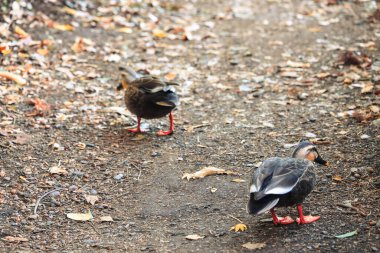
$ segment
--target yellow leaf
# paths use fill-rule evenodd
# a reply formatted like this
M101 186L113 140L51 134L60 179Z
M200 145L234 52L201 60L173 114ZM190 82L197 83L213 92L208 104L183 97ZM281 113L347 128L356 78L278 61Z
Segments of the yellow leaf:
M37 53L44 56L48 54L50 52L48 50L43 48L39 48L38 50L37 48Z
M65 6L63 9L65 12L71 15L75 16L77 12L76 10Z
M242 245L244 248L251 249L261 249L265 247L267 245L264 243L246 243Z
M117 31L130 34L131 33L133 33L133 30L129 27L124 27L117 29Z
M73 31L74 29L75 28L71 25L67 24L62 24L54 22L52 26L55 29L63 31Z
M16 34L21 38L26 38L31 36L21 28L22 27L16 26L14 31L15 31Z
M69 213L67 214L67 218L78 221L86 221L90 220L94 218L91 212L91 211L86 212L88 213Z
M341 176L337 175L336 175L332 177L333 180L338 181L342 181L343 179Z
M228 171L214 167L206 167L201 170L193 173L186 173L182 176L182 180L186 178L187 180L194 179L198 179L203 178L210 175L219 174L236 175L239 173L232 171Z
M191 234L193 235L187 235L185 238L188 240L197 240L205 238L203 237L205 236L200 236L196 234Z
M163 31L159 29L154 29L153 31L153 35L158 38L163 38L167 37L167 33L166 33Z
M245 231L247 230L247 226L245 224L241 223L237 224L236 225L231 227L230 230L231 231L239 232L240 231Z

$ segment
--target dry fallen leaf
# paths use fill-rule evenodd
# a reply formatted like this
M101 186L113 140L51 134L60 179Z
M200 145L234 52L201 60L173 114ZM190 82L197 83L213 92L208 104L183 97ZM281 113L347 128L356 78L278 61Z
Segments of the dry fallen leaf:
M24 39L30 37L30 35L21 28L22 27L16 26L14 30L15 32L18 36L20 38Z
M2 238L3 241L10 242L17 242L15 243L21 242L25 242L30 241L27 238L21 237L6 236Z
M88 213L69 213L67 214L67 218L78 221L86 221L90 220L94 218L91 212L91 211L86 212Z
M337 175L336 175L332 177L333 180L338 181L342 181L343 179L341 176Z
M200 236L196 234L191 234L193 235L187 235L185 238L188 240L197 240L205 238L203 237L205 236Z
M117 31L125 33L133 33L133 30L129 27L123 27L118 29L117 30Z
M242 245L244 248L251 249L261 249L265 247L267 245L264 243L246 243Z
M193 179L198 179L203 178L210 175L219 174L236 175L239 173L232 171L226 171L226 170L214 167L206 167L201 170L193 173L185 173L182 177L182 179L186 179L185 178L188 180Z
M238 178L234 178L236 179L232 179L231 182L241 183L246 182L246 180Z
M166 33L163 31L158 29L154 29L153 31L153 35L158 38L163 38L167 37L167 33Z
M211 193L215 193L217 190L217 188L213 187L210 189Z
M85 197L86 201L92 205L94 205L96 201L100 200L99 199L99 197L95 195L85 195Z
M166 74L165 77L166 80L171 81L175 79L176 75L175 73L171 72L170 72Z
M91 45L92 47L95 43L91 40L86 38L77 37L74 44L73 44L71 48L75 53L79 53L88 50Z
M50 168L49 171L52 174L61 174L65 175L68 174L67 170L65 168L58 166L54 166Z
M45 101L38 98L34 99L32 99L28 101L29 104L34 105L34 110L29 113L27 113L27 116L31 117L38 116L42 116L46 114L50 111L51 108L50 105L45 102Z
M101 216L100 219L102 222L113 222L114 221L112 217L110 216Z
M374 87L375 86L371 83L367 83L361 90L361 92L362 94L371 93Z
M67 24L61 24L53 21L49 21L47 25L52 28L63 31L73 31L74 29L75 28L71 25Z
M12 141L13 143L22 145L26 144L30 142L32 138L31 136L24 133L19 133L16 135L16 139Z
M7 71L0 71L0 77L1 77L14 81L18 84L23 85L25 85L27 81L25 79L18 75Z
M247 230L247 226L245 224L241 223L237 224L231 227L230 230L231 231L239 232L240 231L245 231Z

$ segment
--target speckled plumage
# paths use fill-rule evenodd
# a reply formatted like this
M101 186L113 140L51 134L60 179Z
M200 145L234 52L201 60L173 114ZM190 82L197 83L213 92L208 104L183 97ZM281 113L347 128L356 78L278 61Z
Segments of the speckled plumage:
M157 78L148 76L136 79L129 84L125 92L125 103L129 111L139 117L147 119L159 118L163 117L169 113L177 106L179 101L178 96L173 89L169 86L174 84L169 82L164 82ZM163 106L158 103L164 102L167 105Z

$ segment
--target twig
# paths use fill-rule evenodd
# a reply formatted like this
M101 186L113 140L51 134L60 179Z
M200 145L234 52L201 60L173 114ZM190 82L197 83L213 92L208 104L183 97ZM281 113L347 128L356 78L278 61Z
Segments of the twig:
M137 181L139 181L141 174L141 168L139 171L139 174L137 178Z
M37 201L34 208L34 215L37 215L37 211L39 204L43 198L52 193L56 191L62 190L64 188L57 188L55 189L50 191L43 194Z
M345 204L339 203L336 205L341 207L348 208L349 208L353 210L359 214L366 217L367 216L369 215L366 214L358 208L353 206L349 204Z
M92 223L91 220L89 223L90 225L98 235L102 235L101 234L95 227Z
M242 223L244 222L239 219L229 214L228 215L229 217L234 219L241 223Z

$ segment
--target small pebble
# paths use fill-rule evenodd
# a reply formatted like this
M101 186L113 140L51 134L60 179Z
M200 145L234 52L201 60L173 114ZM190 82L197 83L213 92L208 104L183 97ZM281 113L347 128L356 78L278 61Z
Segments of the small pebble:
M97 193L98 192L94 189L91 189L90 193L93 195L96 195Z
M125 176L123 174L118 174L114 176L114 179L116 180L120 180Z
M53 191L50 195L54 197L57 196L61 195L60 194L60 192L58 191Z
M70 185L68 189L70 189L68 190L72 192L78 189L78 186L74 185L71 185L71 187Z
M380 228L380 220L378 220L376 224L376 227Z
M368 135L364 134L359 137L362 139L368 139L371 137Z
M306 132L304 136L308 138L315 138L318 136L316 134L309 132L307 132L307 134Z

